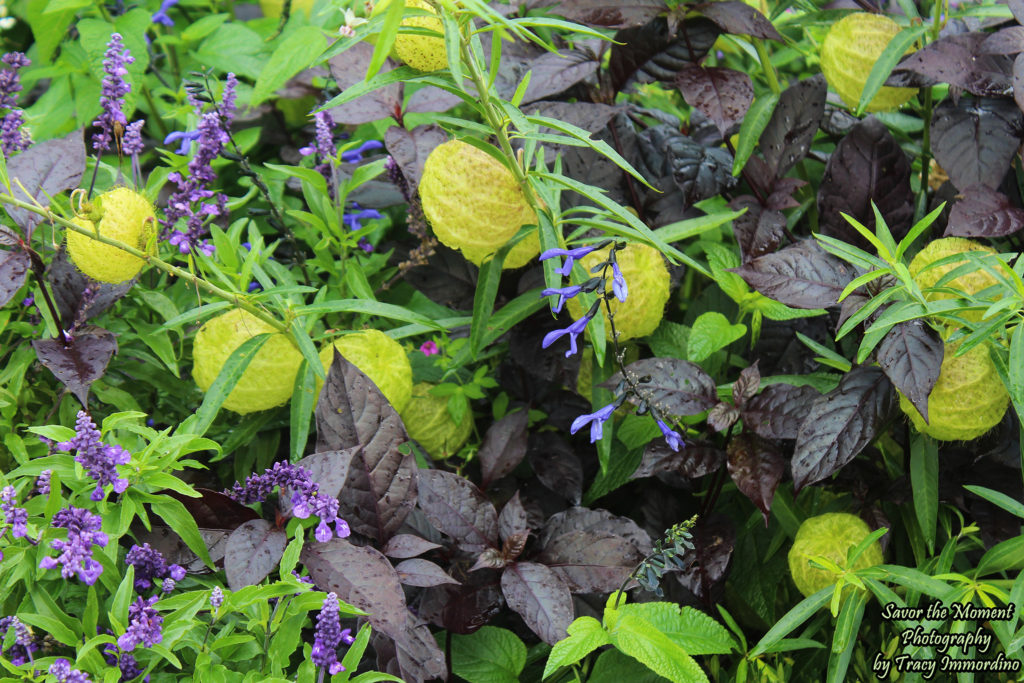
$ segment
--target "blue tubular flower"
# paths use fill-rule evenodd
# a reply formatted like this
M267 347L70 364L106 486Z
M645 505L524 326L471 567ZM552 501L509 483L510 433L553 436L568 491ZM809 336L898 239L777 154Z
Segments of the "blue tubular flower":
M355 209L355 213L345 213L343 217L343 222L348 226L350 230L354 231L362 229L362 221L367 220L380 219L384 217L380 212L374 209L361 209L358 204L353 203L352 209Z
M578 285L573 285L560 288L547 288L542 291L541 296L558 295L558 301L553 311L555 313L560 313L566 300L574 297L581 291L582 287Z
M625 302L628 294L628 288L625 280L617 262L612 262L613 278L613 292L616 298L621 302Z
M573 435L589 423L591 426L590 442L593 443L601 439L603 435L603 423L610 418L616 407L615 403L611 403L597 411L593 413L580 416L575 419L571 426L570 431Z
M357 163L362 161L362 155L366 152L383 148L383 143L377 140L368 140L355 149L342 152L341 157L342 161L348 163Z
M191 144L199 139L200 133L197 129L196 131L174 131L167 135L164 140L164 144L169 144L176 141L180 141L179 147L174 152L179 155L186 155L190 153Z
M163 0L163 1L158 11L153 14L151 18L152 23L158 23L168 27L174 27L174 21L169 17L167 13L170 9L178 4L179 0Z
M565 355L567 358L574 354L578 351L577 342L578 336L582 334L590 320L596 315L598 301L587 314L582 318L576 321L566 328L549 332L544 338L542 342L542 348L546 349L561 337L567 334L570 335L570 350Z
M543 261L555 257L566 257L566 260L561 268L555 271L564 276L568 276L571 272L575 260L582 258L599 247L596 245L591 245L572 249L550 249L544 252L540 255L539 260Z
M683 443L680 435L666 425L661 419L657 420L657 424L671 449L678 452Z

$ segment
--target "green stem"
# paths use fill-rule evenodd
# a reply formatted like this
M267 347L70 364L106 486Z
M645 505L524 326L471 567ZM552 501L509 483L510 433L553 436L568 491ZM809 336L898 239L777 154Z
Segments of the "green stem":
M144 97L150 109L151 114L150 119L158 130L160 139L165 139L169 132L163 120L159 115L159 111L148 87L144 85L142 91Z
M163 271L187 281L192 285L245 310L279 331L291 336L289 325L246 300L245 295L225 290L183 269L125 243L80 226L70 220L57 215L47 208L19 200L8 194L0 194L0 204L14 206L37 214L51 222L100 242L120 249Z
M753 42L755 46L766 78L773 93L777 95L781 93L781 87L774 67L771 62L771 56L763 39L754 38Z

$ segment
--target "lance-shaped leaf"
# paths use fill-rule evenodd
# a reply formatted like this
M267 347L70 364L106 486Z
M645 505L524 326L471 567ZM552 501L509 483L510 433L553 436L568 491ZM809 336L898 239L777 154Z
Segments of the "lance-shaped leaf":
M340 599L367 612L369 621L374 629L396 639L403 637L408 614L404 594L398 574L384 555L370 546L356 546L343 539L333 539L326 543L315 543L307 545L303 548L300 558L317 587L324 591L336 593Z
M422 470L419 474L419 506L427 518L436 528L454 539L467 551L480 551L498 546L498 529L497 514L493 505L478 488L466 479L455 474L439 470Z
M894 71L897 81L903 72L911 72L931 81L937 81L956 86L978 96L1002 96L1010 90L1012 59L1000 54L986 54L985 43L991 34L980 32L971 32L942 37L903 59Z
M1014 233L1024 227L1024 209L1013 206L1006 195L984 186L974 186L962 191L963 197L951 209L944 236L971 237L1004 237Z
M691 479L699 477L719 469L725 459L725 453L708 442L687 442L685 447L674 452L663 439L655 439L646 445L641 463L630 479L635 479L663 474L675 475Z
M798 162L806 156L823 116L827 89L824 77L819 74L794 84L782 93L770 119L761 136L760 145L770 175L775 178L781 178Z
M774 493L784 473L785 465L783 457L773 443L755 434L745 433L732 437L727 448L728 458L727 462L729 474L741 492L751 500L761 511L767 527Z
M600 65L596 56L588 50L563 49L556 52L545 52L530 63L532 75L521 104L531 103L567 90L577 83L591 77Z
M320 395L315 414L318 435L317 451L343 451L361 445L361 450L352 456L346 481L339 497L341 515L356 532L369 536L382 543L398 530L409 511L415 505L417 468L413 454L403 455L398 448L408 440L401 418L373 382L362 372L335 350L333 362Z
M459 582L447 574L443 569L433 562L419 558L405 559L394 567L401 581L405 585L421 587L429 587L447 584L459 584Z
M388 540L383 549L383 553L388 556L394 558L403 559L415 557L431 550L440 548L441 546L415 535L409 534L397 534Z
M740 249L742 262L746 263L755 258L775 251L783 237L786 226L786 216L780 211L764 207L756 198L750 195L745 195L730 201L730 208L735 210L748 209L745 213L733 220L733 231Z
M977 185L983 185L994 189L998 187L1009 168L1020 144L1021 126L1024 118L1019 108L1007 100L997 99L973 100L962 98L956 105L946 99L934 111L931 126L931 139L933 155L959 191Z
M800 428L812 404L821 394L811 386L796 386L785 384L774 384L767 387L758 395L750 399L743 408L741 415L744 426L766 439L796 439Z
M118 348L114 335L110 332L101 328L89 326L78 332L67 342L60 339L33 340L32 344L41 363L49 369L79 400L83 406L88 404L88 394L92 383L103 376L111 358Z
M75 130L62 138L47 140L33 145L27 150L11 158L7 163L7 175L11 182L14 198L30 203L37 201L44 207L49 205L49 198L64 191L78 187L86 167L86 152L82 130ZM21 208L6 206L6 211L30 240L34 227L43 219L40 215ZM28 196L21 188L28 191Z
M395 640L397 660L400 668L401 679L409 683L417 683L421 681L444 679L447 673L445 656L426 624L419 623L418 619L407 613L405 630Z
M1013 67L1013 93L1014 99L1019 109L1024 110L1024 53L1016 57Z
M629 575L644 555L635 545L625 538L607 531L574 531L551 538L536 559L558 573L572 593L610 592L616 590Z
M225 550L224 567L230 589L236 591L244 587L258 584L278 567L287 543L287 534L264 519L255 519L244 523L233 531L228 538Z
M14 296L25 282L31 262L28 252L20 249L0 250L0 307L5 306Z
M713 407L718 401L716 384L713 379L696 364L673 358L654 358L637 361L626 367L627 378L636 383L642 399L667 414L684 416L698 414ZM613 390L623 378L620 372L600 386ZM629 399L631 403L638 404L642 400L633 395Z
M927 400L939 376L944 353L944 345L939 335L921 319L897 323L880 342L877 353L879 364L894 386L907 397L927 421L928 417Z
M520 499L518 490L503 508L498 518L499 535L504 542L515 536L521 536L530 532L530 526L527 513Z
M880 368L861 365L847 373L836 388L813 403L799 431L792 461L792 471L796 492L807 485L823 480L847 464L873 440L881 427L892 413L895 405L892 384Z
M735 547L735 529L731 521L723 515L713 514L699 519L692 531L694 549L686 553L684 560L688 568L677 575L680 583L700 598L709 595L716 584L725 578L729 563Z
M509 607L522 616L527 626L544 641L552 645L567 636L567 629L573 619L573 609L570 591L560 577L552 570L542 564L521 562L507 566L502 575L501 582L502 592Z
M760 256L744 266L729 269L742 277L746 283L765 296L795 308L824 308L836 305L843 290L856 274L851 265L826 252L815 240L803 240L774 253Z
M409 187L409 192L414 194L417 190L426 160L432 150L447 140L447 136L439 126L431 124L418 126L410 130L397 126L389 127L385 134L385 146L406 179Z
M713 21L726 33L737 35L748 35L752 37L779 41L783 41L782 37L768 19L761 12L747 4L738 0L727 0L716 2L708 2L697 5L694 9Z
M507 415L490 426L485 435L478 454L482 472L482 485L486 488L493 482L514 470L526 455L528 439L527 431L528 410L522 409Z
M750 78L747 74L727 68L708 67L692 64L684 67L676 76L676 84L687 103L701 111L713 121L721 134L725 135L744 118L753 100L753 88Z
M125 295L136 282L135 278L119 283L96 282L82 273L70 260L65 249L61 248L47 266L46 277L51 286L57 308L65 327L70 327L74 320L87 320L100 315Z
M620 91L633 80L643 83L660 81L672 84L676 73L686 65L699 62L713 46L721 31L714 23L704 18L688 19L679 23L675 33L671 33L665 17L656 17L644 25L619 31L615 37L616 43L612 46L609 64L612 88L616 91Z
M847 214L869 228L874 230L875 222L872 202L877 206L895 239L899 240L906 234L913 220L913 196L910 185L911 165L906 155L883 123L874 117L869 117L857 125L842 139L829 159L818 194L820 232L838 238L866 249L870 248L865 238L858 233L841 214Z

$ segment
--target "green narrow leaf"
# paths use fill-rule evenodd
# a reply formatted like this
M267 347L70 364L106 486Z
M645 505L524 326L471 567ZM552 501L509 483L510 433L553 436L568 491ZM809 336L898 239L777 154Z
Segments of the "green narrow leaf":
M923 35L927 28L923 25L917 25L902 30L890 40L885 49L875 62L862 91L855 115L860 117L889 77L893 69L902 58L908 49Z
M839 615L834 632L831 655L829 660L827 678L827 683L841 683L846 680L846 676L851 658L857 642L857 634L863 619L868 597L866 591L858 590L847 598Z
M180 501L166 496L158 496L151 503L152 512L163 519L168 525L205 564L213 570L214 566L206 545L201 536L195 520Z
M290 408L290 459L293 463L302 458L309 435L311 420L316 399L316 375L308 360L304 359L296 376ZM318 357L317 365L322 368Z
M504 259L496 257L484 261L481 266L474 298L469 347L471 359L475 359L483 346L484 337L488 321L492 315L503 266Z
M742 122L737 143L732 171L732 176L738 176L748 161L772 115L779 99L779 93L770 93L758 97L752 104Z
M985 499L999 507L1023 519L1024 519L1024 504L1009 496L1001 492L975 485L965 485L964 488L973 493Z
M393 47L398 34L405 10L405 2L391 2L385 12L381 30L376 39L373 53L364 82L375 78L386 61Z
M443 327L426 316L409 310L401 306L381 302L358 299L344 299L311 304L304 306L296 307L293 312L299 315L321 315L327 313L358 313L383 317L421 325L433 330L444 331Z
M269 97L295 75L312 64L321 54L326 46L323 33L319 28L312 26L304 26L297 29L277 47L261 71L252 91L250 106L255 107ZM399 7L402 3L396 3Z
M910 472L915 511L920 528L930 553L934 551L938 511L938 489L939 479L938 450L937 442L923 434L915 431L911 437L910 452Z
M753 658L765 653L774 645L790 633L794 631L822 607L830 601L835 586L829 586L804 599L783 616L762 638L754 648L747 654L748 658Z
M207 392L201 405L191 422L183 422L181 426L193 435L202 436L209 428L224 402L236 385L257 352L270 337L270 333L262 333L247 340L232 352Z
M977 569L975 576L983 576L1004 571L1024 569L1024 536L1018 536L999 543L988 550L978 562Z
M124 576L114 596L110 612L112 616L116 619L123 625L127 625L129 621L129 607L134 597L134 565L128 565Z

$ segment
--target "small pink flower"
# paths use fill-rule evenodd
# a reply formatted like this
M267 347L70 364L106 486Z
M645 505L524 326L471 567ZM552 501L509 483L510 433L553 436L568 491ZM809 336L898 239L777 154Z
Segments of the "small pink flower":
M419 349L424 355L429 356L441 353L436 343L432 340L423 343Z

